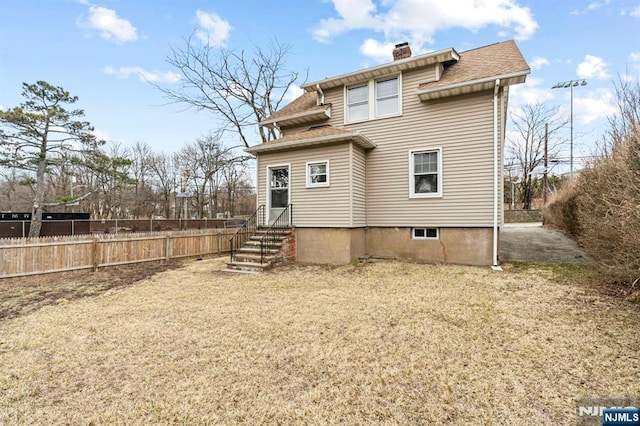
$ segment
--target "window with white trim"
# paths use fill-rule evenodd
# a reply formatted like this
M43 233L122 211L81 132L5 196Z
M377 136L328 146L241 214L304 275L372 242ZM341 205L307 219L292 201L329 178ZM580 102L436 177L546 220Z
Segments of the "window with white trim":
M439 239L439 228L412 228L412 239L431 239L435 240Z
M356 121L367 120L369 117L368 88L368 84L364 84L347 88L347 121L351 122Z
M394 77L394 78L382 80L378 80L375 82L376 92L376 117L396 114L399 112L399 96L398 77Z
M316 187L329 186L329 163L328 159L323 161L309 162L306 163L307 175L307 187Z
M442 148L434 148L436 149L413 150L409 151L410 161L410 198L438 197L442 196Z
M379 118L401 114L401 76L398 75L374 80L373 79L363 83L346 87L346 94L345 99L346 105L345 122L348 123L368 120L372 118Z

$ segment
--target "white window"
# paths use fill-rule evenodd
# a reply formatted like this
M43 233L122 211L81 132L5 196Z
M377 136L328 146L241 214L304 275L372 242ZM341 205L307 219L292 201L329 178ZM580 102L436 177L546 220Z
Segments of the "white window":
M369 116L368 89L368 84L349 87L347 90L347 121L351 122L356 121L367 120Z
M401 114L401 76L397 75L376 80L372 80L356 85L347 87L345 99L346 105L346 111L345 122L348 123L368 120L371 118L379 118Z
M432 239L436 240L439 239L439 228L412 228L412 239Z
M322 160L324 161L308 162L306 163L307 175L307 187L316 187L329 186L329 160Z
M413 150L409 151L410 173L410 198L417 198L438 197L442 196L442 148L433 148L435 149Z
M398 77L384 80L377 80L375 84L376 88L376 116L383 116L395 114L399 113L399 96Z

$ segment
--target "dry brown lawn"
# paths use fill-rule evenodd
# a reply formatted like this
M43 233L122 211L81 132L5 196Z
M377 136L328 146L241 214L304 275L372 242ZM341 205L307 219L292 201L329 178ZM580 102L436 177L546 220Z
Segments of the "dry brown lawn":
M339 267L287 266L261 275L237 275L220 272L224 258L188 263L178 269L164 271L127 286L109 289L87 297L62 299L0 320L0 424L334 424L575 424L575 396L640 396L640 310L638 306L575 282L581 275L579 268L520 266L498 273L486 268L410 264L387 262Z

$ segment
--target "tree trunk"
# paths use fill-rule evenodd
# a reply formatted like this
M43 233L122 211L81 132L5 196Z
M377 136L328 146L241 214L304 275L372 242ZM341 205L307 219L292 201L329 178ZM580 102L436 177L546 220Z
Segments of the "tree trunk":
M42 217L44 200L45 186L44 182L47 164L46 157L46 145L45 145L39 161L37 170L35 198L32 211L32 215L30 227L28 235L29 238L39 237L41 232L42 222Z

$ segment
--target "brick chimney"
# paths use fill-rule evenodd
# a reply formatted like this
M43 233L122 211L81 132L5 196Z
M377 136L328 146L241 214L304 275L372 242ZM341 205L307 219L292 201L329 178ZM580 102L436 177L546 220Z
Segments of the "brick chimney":
M403 42L405 43L396 44L394 49L393 52L393 57L394 61L405 59L411 57L412 53L408 42Z

